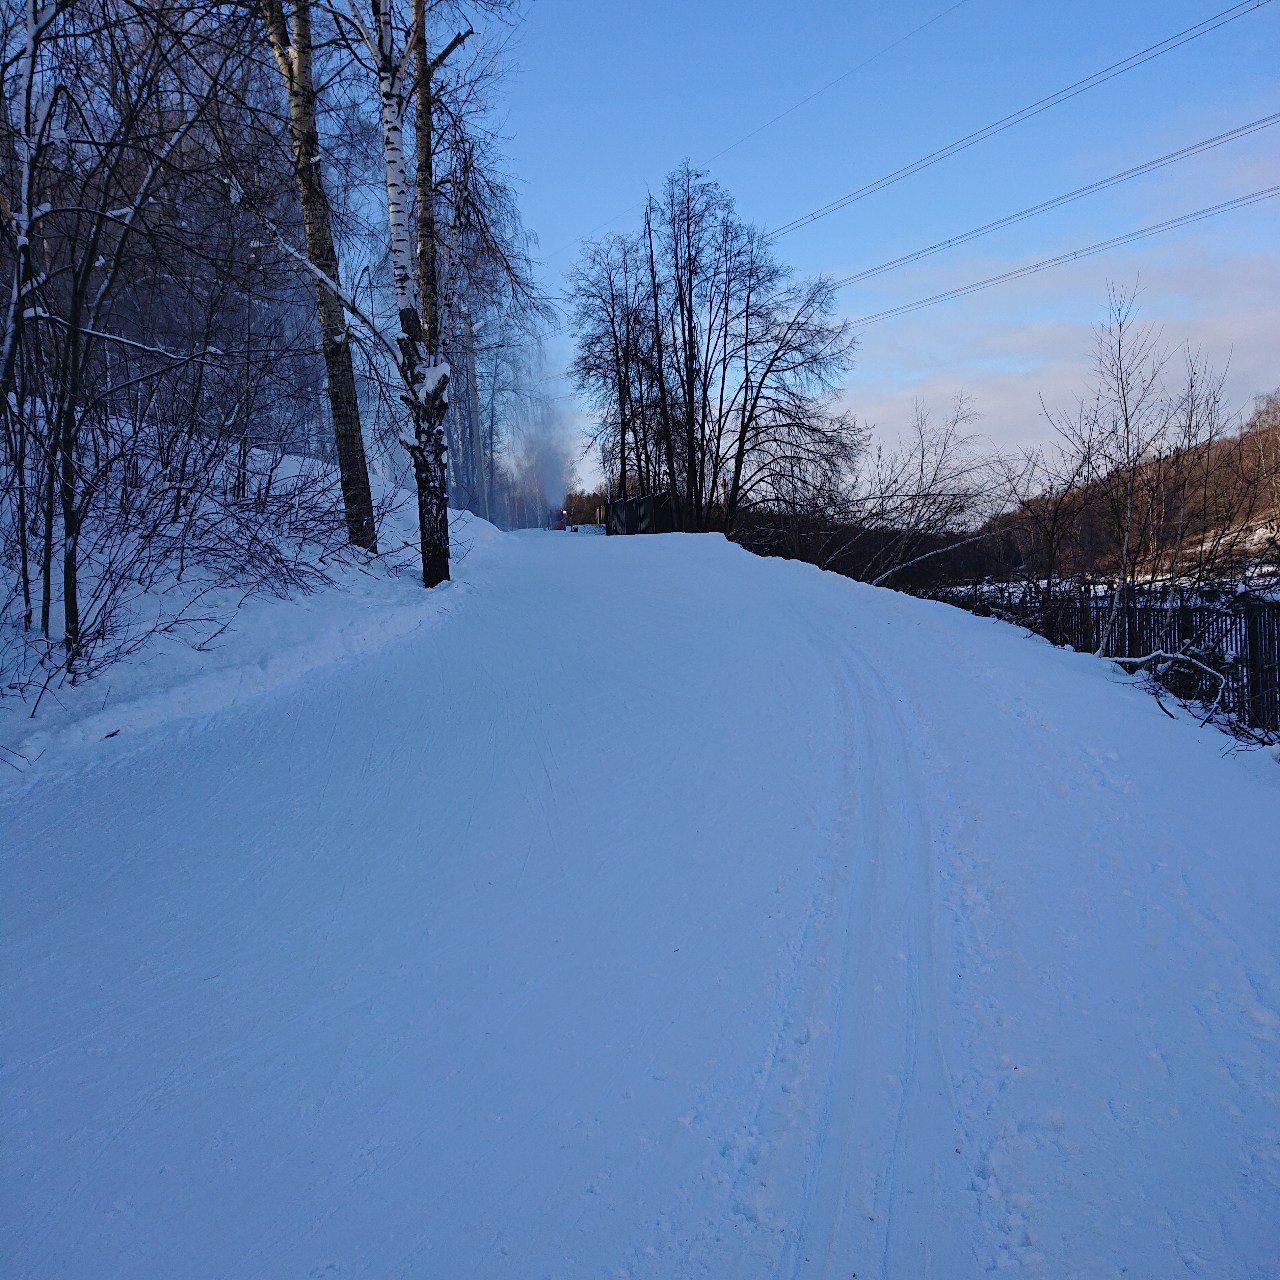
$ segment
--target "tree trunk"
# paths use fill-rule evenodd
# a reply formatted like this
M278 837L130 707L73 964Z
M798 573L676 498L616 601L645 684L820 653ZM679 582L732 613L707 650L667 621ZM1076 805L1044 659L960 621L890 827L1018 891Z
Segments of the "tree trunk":
M653 317L653 337L656 362L656 379L659 396L661 442L666 470L668 485L674 502L679 503L679 494L675 469L671 416L664 363L663 329L660 311L659 287L654 246L650 203L646 206L645 223Z
M78 542L81 523L80 510L77 501L77 446L79 434L76 418L76 401L72 399L63 405L56 431L58 458L58 489L63 528L62 566L63 574L63 608L65 660L67 671L71 673L81 648L80 617L78 593Z
M426 0L413 0L413 64L415 76L416 189L418 216L416 252L419 338L431 365L426 382L434 381L434 386L422 385L420 413L416 421L413 460L418 485L424 585L431 587L449 579L448 481L444 420L447 409L448 370L442 357L437 256L438 244L433 163L434 119L433 75L439 64L467 38L458 34L434 61L429 55ZM403 261L398 265L393 244L393 270L413 266L406 243ZM393 181L394 148L388 146L388 191Z
M43 636L49 640L52 622L52 591L57 468L58 448L51 432L47 441L42 502L41 597L40 625Z
M282 0L261 0L272 49L286 85L297 183L308 259L325 280L338 281L339 266L333 238L331 209L321 174L312 61L313 56L310 0L294 0L292 32L285 22ZM377 553L376 529L345 308L340 298L321 280L316 281L316 300L332 422L349 539L353 544Z

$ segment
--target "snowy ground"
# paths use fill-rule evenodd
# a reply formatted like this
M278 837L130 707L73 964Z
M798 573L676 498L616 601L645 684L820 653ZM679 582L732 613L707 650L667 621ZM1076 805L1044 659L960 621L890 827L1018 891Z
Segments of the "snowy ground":
M729 1280L968 1280L985 1272L1056 1279L1280 1276L1280 768L1260 756L1223 759L1221 737L1170 721L1102 662L1052 649L1001 624L737 550L718 538L500 536L476 525L460 581L426 598L406 580L372 586L358 604L271 605L260 630L185 666L154 664L102 707L68 712L25 744L36 765L0 781L3 917L3 1275L78 1280L707 1277Z

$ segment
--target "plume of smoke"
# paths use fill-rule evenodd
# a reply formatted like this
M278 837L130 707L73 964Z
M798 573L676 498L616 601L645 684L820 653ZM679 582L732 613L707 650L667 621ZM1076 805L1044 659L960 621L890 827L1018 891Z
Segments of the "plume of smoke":
M526 445L533 468L544 497L551 508L562 508L567 491L574 481L574 464L564 420L547 406L547 413L540 415L538 427L526 436Z
M563 508L568 489L575 483L573 433L565 416L557 411L549 397L539 393L528 396L518 424L514 425L505 444L498 480L500 521L509 527L545 527L552 512Z

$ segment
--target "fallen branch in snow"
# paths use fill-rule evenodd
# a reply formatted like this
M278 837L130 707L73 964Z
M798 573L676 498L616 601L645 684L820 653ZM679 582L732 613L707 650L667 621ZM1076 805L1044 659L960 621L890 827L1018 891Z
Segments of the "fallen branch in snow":
M979 532L960 541L947 544L929 551L901 564L897 564L872 579L869 585L876 586L883 585L887 579L902 571L929 559L988 538L1000 531L994 527Z
M1216 712L1221 702L1226 686L1226 678L1223 674L1207 664L1185 653L1172 653L1161 650L1157 650L1141 657L1113 657L1113 661L1122 666L1132 664L1135 674L1145 668L1150 669L1158 678L1171 664L1184 663L1218 680L1218 691L1200 723L1206 725Z
M31 758L17 750L0 743L0 761L21 772L21 767L13 761L18 760L29 766L32 762Z

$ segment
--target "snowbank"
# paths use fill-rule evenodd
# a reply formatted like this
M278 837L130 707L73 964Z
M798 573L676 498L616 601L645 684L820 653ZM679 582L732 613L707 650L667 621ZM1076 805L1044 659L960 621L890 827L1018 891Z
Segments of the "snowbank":
M466 512L451 512L451 535L454 541L454 581L430 593L422 589L409 515L403 507L383 521L384 555L335 567L332 583L311 594L285 599L263 596L243 600L231 592L204 601L207 613L226 622L226 629L193 645L180 636L159 636L136 656L115 665L98 678L77 687L53 686L41 699L37 715L17 700L0 702L0 741L21 765L20 774L30 783L40 776L41 759L73 745L122 736L121 747L142 732L178 719L206 718L340 660L374 654L384 646L447 615L471 583L476 564L503 536L496 528Z

